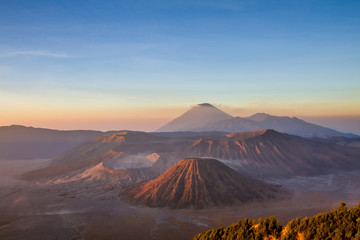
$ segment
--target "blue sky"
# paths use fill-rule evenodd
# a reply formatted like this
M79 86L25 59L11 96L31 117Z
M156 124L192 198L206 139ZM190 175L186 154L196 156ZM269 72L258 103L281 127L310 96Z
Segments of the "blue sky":
M247 115L260 111L281 115L291 115L309 117L355 117L360 115L360 1L152 1L29 1L1 0L0 5L0 107L3 113L1 125L13 123L39 125L63 128L138 128L150 130L176 116L193 104L204 102L216 103L234 115ZM136 118L140 121L136 127L128 124ZM63 117L78 112L79 118ZM90 116L101 114L103 118L95 120ZM141 114L144 109L149 109L145 117ZM150 118L153 123L146 126ZM106 119L113 119L111 125Z

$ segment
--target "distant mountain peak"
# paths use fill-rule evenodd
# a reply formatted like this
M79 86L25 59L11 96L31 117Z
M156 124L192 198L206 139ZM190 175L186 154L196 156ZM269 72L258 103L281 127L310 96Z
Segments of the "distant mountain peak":
M245 132L266 129L273 129L279 132L296 135L304 137L316 137L343 136L352 138L360 136L352 134L343 133L335 130L310 123L296 117L282 116L276 116L265 113L257 113L248 117L233 117L214 106L209 103L201 103L192 106L189 110L177 118L176 118L157 130L155 132L184 132L188 131L197 132L205 132L214 131L230 133Z
M249 117L246 118L257 122L261 122L265 120L269 117L271 117L271 115L266 113L257 113Z
M216 107L209 103L200 103L202 104L197 104L192 106L192 108L205 107L211 107L216 108Z
M186 131L190 131L194 130L195 131L206 124L210 122L214 122L222 120L229 119L234 117L224 112L212 105L208 103L202 103L193 106L187 111L183 114L177 118L171 121L162 127L157 130L157 132L163 132Z

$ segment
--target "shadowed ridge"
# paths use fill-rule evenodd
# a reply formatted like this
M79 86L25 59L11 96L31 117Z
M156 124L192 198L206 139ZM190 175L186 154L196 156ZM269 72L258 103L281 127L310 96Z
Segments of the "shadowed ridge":
M266 113L257 113L248 117L245 118L248 119L258 122L261 122L265 120L270 117L271 117L271 115Z
M259 136L273 136L277 135L280 136L280 135L284 136L286 134L282 134L274 130L270 129L263 129L265 130L261 130L246 132L242 132L234 133L226 135L227 138L235 140L243 140Z
M277 131L281 132L300 136L305 137L319 137L324 138L334 136L357 137L356 135L349 133L344 133L325 127L305 121L296 117L280 116L274 116L269 114L263 113L258 113L249 117L245 117L245 119L253 121L257 123L259 127L263 129L267 128L271 129L275 129ZM216 129L220 131L222 129Z
M138 141L153 140L160 139L163 137L156 136L149 133L144 132L130 131L121 131L113 133L98 136L91 140L92 142L111 143L119 143L127 141Z
M126 201L133 204L145 205L151 207L186 208L190 207L199 208L205 208L219 206L233 205L255 200L263 200L273 198L282 193L281 189L277 186L263 183L259 181L242 175L216 159L208 158L187 158L180 161L157 178L146 183L131 186L121 193L121 197Z
M131 152L137 149L146 149L146 142L155 142L160 139L164 139L163 137L155 136L151 134L143 132L127 131L117 132L98 136L91 140L75 147L53 159L47 167L22 174L20 178L29 180L58 177L62 175L70 175L75 174L95 166L100 163L119 156L126 150Z
M13 125L9 126L0 126L0 160L38 159L52 158L70 149L81 143L88 141L99 135L103 134L105 132L88 130L58 130L42 128L27 127L19 125Z
M206 124L199 129L199 131L216 131L219 129L220 131L232 133L235 132L243 132L250 131L259 130L263 129L258 123L252 120L247 119L239 117L234 117L230 119L226 119L214 122L210 122Z

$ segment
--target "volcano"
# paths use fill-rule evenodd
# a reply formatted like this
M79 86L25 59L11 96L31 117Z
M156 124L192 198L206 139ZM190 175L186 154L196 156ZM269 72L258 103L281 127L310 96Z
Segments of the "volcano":
M284 193L281 187L264 183L259 181L242 175L216 159L208 158L187 158L180 161L154 180L145 183L134 185L126 189L121 193L121 197L126 201L132 204L146 205L150 207L187 208L203 208L225 206L230 206L256 200L264 200L278 196Z
M224 132L231 133L249 131L254 131L268 129L272 129L280 132L299 136L309 138L314 137L325 138L335 136L341 136L351 138L357 138L357 135L350 133L344 133L325 127L311 123L295 117L281 116L274 116L264 113L257 113L248 117L234 117L228 114L208 103L193 105L192 108L177 118L155 131L158 132L176 132L180 131L207 132Z
M133 168L134 166L128 163L146 163L146 166L140 165L139 167L151 166L151 172L159 174L150 176L157 177L181 159L186 158L196 158L205 157L218 159L245 175L256 178L273 177L307 176L325 174L340 171L351 171L360 168L360 152L359 148L339 146L339 145L311 140L296 136L282 133L272 130L259 130L261 131L242 132L218 136L208 135L184 137L162 137L149 133L125 131L99 136L64 153L56 158L44 168L23 174L22 177L27 180L44 178L55 178L77 174L103 163L104 167L118 169L127 166ZM135 183L147 179L133 179ZM150 156L156 157L152 163L149 159Z
M194 141L191 147L186 150L187 154L194 157L205 156L224 160L225 163L240 172L253 177L289 177L299 175L306 176L323 174L327 174L336 171L347 171L360 168L360 149L344 147L333 144L326 144L296 136L282 133L272 130L267 129L265 130L228 134L225 139L200 138Z
M167 132L184 131L188 131L195 130L209 123L227 119L234 118L232 116L220 110L212 105L208 103L202 103L204 104L199 104L192 106L192 108L177 118L173 120L164 126L158 129L157 132Z

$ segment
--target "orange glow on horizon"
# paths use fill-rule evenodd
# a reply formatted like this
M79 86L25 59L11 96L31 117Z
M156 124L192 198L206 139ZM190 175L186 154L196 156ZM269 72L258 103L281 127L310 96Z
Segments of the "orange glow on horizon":
M2 115L0 121L0 126L16 124L28 126L61 129L67 130L72 129L116 130L125 129L132 130L153 131L190 109L191 106L179 107L134 107L130 108L112 107L99 108L101 107L87 108L54 108L42 106L31 106L16 107L12 108L8 108L4 110L6 114ZM360 119L360 112L354 103L350 104L336 104L286 103L275 103L252 102L245 104L240 104L244 107L235 107L227 105L216 106L220 109L234 116L246 117L259 112L262 112L278 116L293 116L306 119L333 119L337 118L342 119Z

